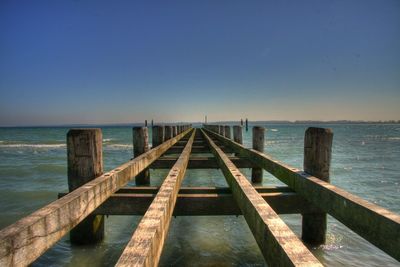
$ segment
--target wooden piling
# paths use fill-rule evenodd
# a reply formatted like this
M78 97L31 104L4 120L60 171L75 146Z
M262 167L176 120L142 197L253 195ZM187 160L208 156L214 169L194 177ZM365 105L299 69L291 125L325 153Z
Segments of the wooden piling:
M177 136L178 132L177 131L177 126L175 125L171 127L173 128L172 129L173 137Z
M148 137L148 128L146 127L133 127L133 157L135 158L148 151L149 150ZM143 171L137 175L135 177L135 181L136 185L149 185L150 183L150 171L148 168Z
M232 137L231 132L231 127L228 125L223 126L225 127L225 131L224 136L229 139L231 139L231 135Z
M148 125L147 120L145 120L145 127L149 126Z
M264 151L265 132L265 128L260 126L254 126L252 132L252 148L263 153ZM252 168L252 182L255 183L261 183L263 179L263 169L261 168ZM246 128L247 126L247 118L246 120Z
M173 136L173 131L172 126L168 126L170 125L166 126L165 127L165 138L163 139L167 140L172 138Z
M248 119L246 118L245 122L246 132L248 131Z
M236 125L234 126L233 127L233 138L236 143L243 144L243 137L242 128L244 128L240 125Z
M156 125L157 126L153 126L152 131L152 146L153 148L163 143L165 139L165 130L164 126Z
M101 129L71 129L67 135L68 178L69 191L71 192L88 182L103 174L102 141L102 134ZM70 232L70 241L74 244L91 244L99 242L104 238L104 216L100 215L90 215L74 228Z
M153 118L151 121L151 126L153 129L154 123Z
M327 129L310 127L305 131L304 148L304 171L326 182L330 182L329 175L331 156L333 133L331 129ZM327 213L314 213L312 214L302 214L302 239L311 245L316 246L324 244L326 240L327 220Z
M219 134L223 136L225 136L225 129L224 125L219 125Z

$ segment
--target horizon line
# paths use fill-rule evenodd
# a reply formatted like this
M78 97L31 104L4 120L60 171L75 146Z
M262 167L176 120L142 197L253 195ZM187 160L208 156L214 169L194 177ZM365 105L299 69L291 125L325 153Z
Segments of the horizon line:
M260 123L276 123L299 124L313 123L322 124L326 123L329 124L349 124L354 123L361 124L365 123L370 124L400 124L400 119L398 120L248 120L249 124ZM97 126L125 126L144 125L146 122L120 122L116 123L77 123L55 124L36 124L28 125L30 124L22 125L0 125L0 128L12 128L49 127L79 127L86 126L90 127ZM182 121L178 122L157 122L152 125L160 125L183 124L187 123L196 124L204 124L204 121ZM228 123L239 122L242 120L222 120L220 121L215 121L207 122L207 124ZM148 126L151 126L151 120ZM242 121L245 122L245 120Z

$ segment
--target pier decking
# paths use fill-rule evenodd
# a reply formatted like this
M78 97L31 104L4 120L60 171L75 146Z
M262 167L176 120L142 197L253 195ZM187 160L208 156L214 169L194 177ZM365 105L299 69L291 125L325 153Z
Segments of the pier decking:
M329 183L329 173L333 133L328 129L310 128L305 132L304 157L304 171L277 161L264 153L264 127L253 127L253 149L242 146L242 126L229 126L207 124L200 128L193 128L189 125L155 125L152 129L152 149L148 148L148 127L133 127L134 158L109 172L103 173L102 146L102 134L100 129L71 129L67 136L68 160L68 181L70 193L60 193L59 199L0 231L0 266L27 266L70 231L72 244L99 243L104 237L104 215L144 215L116 264L120 266L157 266L163 249L172 216L243 215L267 263L271 266L323 266L304 244L318 245L325 243L326 225L326 214L331 215L355 232L394 258L400 261L400 216L351 194ZM180 187L187 169L221 169L229 187ZM277 214L302 214L302 238L297 237ZM160 187L150 186L151 169L170 169ZM271 174L288 186L261 186L255 185L263 180L263 169ZM252 168L252 176L247 178L239 168ZM134 178L136 187L125 186Z

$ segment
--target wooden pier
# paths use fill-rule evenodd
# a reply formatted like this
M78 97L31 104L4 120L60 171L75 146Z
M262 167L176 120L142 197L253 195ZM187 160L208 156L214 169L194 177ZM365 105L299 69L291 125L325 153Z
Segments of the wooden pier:
M144 215L116 264L120 266L157 266L163 249L172 216L243 215L266 261L269 266L323 266L304 244L319 245L325 242L327 213L400 262L400 216L374 204L368 202L329 183L329 173L333 133L330 129L310 128L305 132L304 157L304 170L297 169L275 160L264 152L264 127L253 127L253 149L243 147L243 124L234 126L207 124L200 128L193 128L189 125L152 125L152 149L149 148L147 127L133 127L133 159L108 172L103 173L102 144L102 134L100 129L71 129L67 136L68 170L69 193L60 193L59 199L0 231L0 266L27 266L68 233L72 244L95 244L104 238L104 215ZM221 169L229 187L180 187L187 169ZM302 237L298 238L277 214L302 214ZM151 169L170 169L160 187L151 186ZM258 186L263 178L263 170L268 172L288 186ZM252 177L246 177L239 168L252 168ZM126 185L134 178L136 187ZM246 131L249 124L246 118Z

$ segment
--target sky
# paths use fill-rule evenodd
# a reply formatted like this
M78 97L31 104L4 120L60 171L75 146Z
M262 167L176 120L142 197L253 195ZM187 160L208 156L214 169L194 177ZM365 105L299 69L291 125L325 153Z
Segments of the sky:
M0 4L0 126L121 123L141 122L153 119L157 122L202 121L207 114L209 121L249 119L254 120L400 120L400 1L396 0L234 1L91 1L87 0L63 1L36 1L2 0Z

